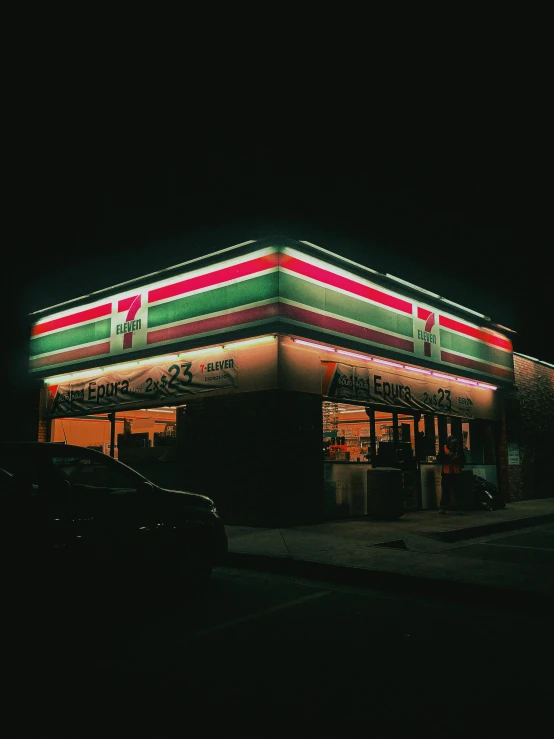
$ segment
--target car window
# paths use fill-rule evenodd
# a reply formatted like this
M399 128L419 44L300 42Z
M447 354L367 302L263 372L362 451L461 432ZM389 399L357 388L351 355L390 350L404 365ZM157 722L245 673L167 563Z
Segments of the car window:
M137 486L135 477L123 467L119 467L106 464L102 460L92 459L84 455L76 456L55 456L50 459L56 475L62 480L68 480L72 486L83 486L107 489L111 492L135 491Z
M57 450L14 448L9 451L0 451L0 495L20 494L46 496L56 495L62 491L64 482L69 482L76 492L91 492L95 489L101 490L105 493L122 494L136 491L140 477L126 467L103 455L88 456L86 449L72 453L65 448L63 452Z

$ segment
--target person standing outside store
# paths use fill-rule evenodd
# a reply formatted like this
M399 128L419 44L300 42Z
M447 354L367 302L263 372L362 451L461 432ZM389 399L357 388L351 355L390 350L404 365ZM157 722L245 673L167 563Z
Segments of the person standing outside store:
M439 460L442 464L441 483L441 498L439 506L439 513L443 514L452 507L458 514L463 512L460 506L462 471L466 463L466 458L462 446L457 438L453 436L449 436L443 451L439 456Z

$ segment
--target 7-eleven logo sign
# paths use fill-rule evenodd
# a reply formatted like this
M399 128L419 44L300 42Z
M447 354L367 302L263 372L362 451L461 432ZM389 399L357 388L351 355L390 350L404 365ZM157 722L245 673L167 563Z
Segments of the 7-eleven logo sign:
M143 307L144 303L144 297L141 293L129 296L117 300L117 312L112 321L112 352L123 351L132 349L136 350L144 347L146 343L146 311Z
M431 358L434 352L432 350L434 345L438 347L438 334L434 331L435 325L435 315L431 310L417 306L417 333L416 352L419 356ZM437 356L436 351L435 349L435 356Z

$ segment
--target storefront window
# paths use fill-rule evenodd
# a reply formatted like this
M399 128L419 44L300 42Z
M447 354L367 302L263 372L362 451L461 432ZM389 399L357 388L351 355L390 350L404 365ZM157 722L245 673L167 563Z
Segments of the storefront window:
M449 435L456 435L462 440L468 464L496 464L493 422L479 419L465 419L437 414L416 412L409 414L384 410L374 410L375 430L375 456L381 466L400 462L399 453L404 463L415 462L435 462L441 443L445 443ZM369 416L365 406L343 403L323 401L323 445L324 459L330 461L371 462L371 440ZM395 439L395 423L397 428Z
M141 457L150 459L167 458L166 450L177 445L177 407L165 407L155 409L146 409L115 413L114 456L125 462ZM111 456L111 422L108 414L97 414L75 418L58 418L53 420L51 426L51 441L72 444L95 449Z
M342 403L334 403L325 401L323 405L323 446L324 458L330 461L342 461L367 462L370 437L369 420L364 406L349 405Z

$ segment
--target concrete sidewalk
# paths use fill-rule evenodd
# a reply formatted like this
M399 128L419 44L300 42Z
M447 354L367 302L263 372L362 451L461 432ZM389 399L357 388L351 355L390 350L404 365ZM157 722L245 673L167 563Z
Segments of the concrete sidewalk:
M477 596L497 602L503 598L512 603L518 599L529 605L538 600L542 605L554 603L554 550L542 551L540 565L529 556L529 561L499 561L480 556L464 556L463 549L480 537L528 528L554 521L554 498L509 503L506 508L495 511L466 511L462 516L451 513L442 515L435 511L409 511L395 521L381 521L366 517L285 528L261 528L231 525L226 526L229 542L228 565L354 584L363 584L381 588L398 588L451 596Z

